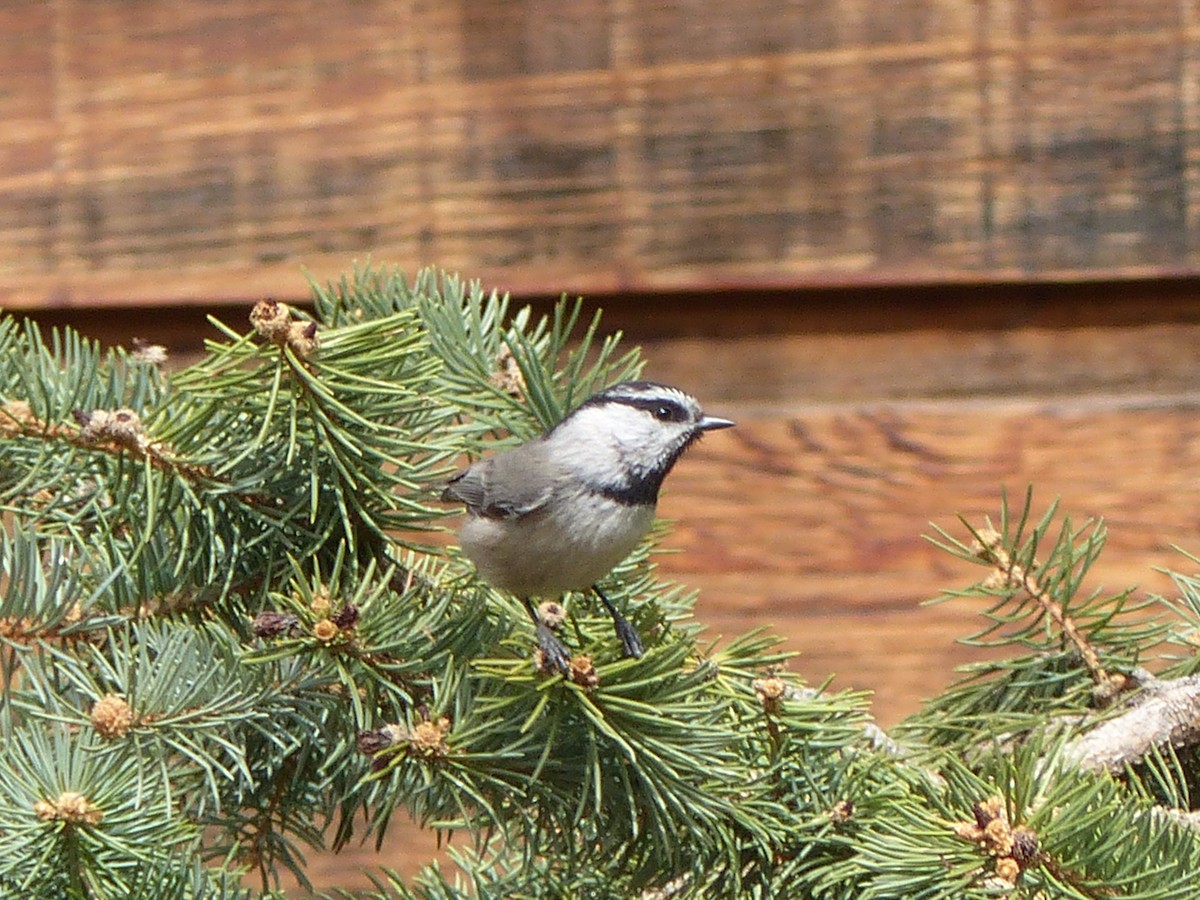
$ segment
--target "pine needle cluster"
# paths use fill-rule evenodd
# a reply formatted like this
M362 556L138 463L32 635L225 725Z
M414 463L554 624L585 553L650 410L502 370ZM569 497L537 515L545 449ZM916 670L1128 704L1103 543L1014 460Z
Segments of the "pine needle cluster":
M967 641L994 652L888 736L871 722L866 696L798 680L777 640L762 631L712 645L693 617L694 594L657 577L648 542L605 583L649 645L643 659L623 659L606 615L580 596L565 600L576 655L567 674L542 674L532 664L533 631L517 601L485 586L445 539L438 489L458 462L538 434L599 387L638 375L641 359L565 300L543 318L449 275L362 269L332 286L314 286L311 310L263 300L240 328L215 321L203 359L171 374L147 348L104 350L71 330L43 333L31 322L0 318L0 668L0 896L47 898L249 897L276 894L285 871L307 886L306 858L313 849L381 839L399 817L454 836L453 867L430 866L411 881L380 868L373 898L529 897L1192 898L1200 848L1192 795L1199 771L1200 580L1179 574L1173 600L1091 592L1086 577L1104 542L1103 525L1032 513L1032 501L938 543L984 573L974 585L946 596L980 603L986 626Z

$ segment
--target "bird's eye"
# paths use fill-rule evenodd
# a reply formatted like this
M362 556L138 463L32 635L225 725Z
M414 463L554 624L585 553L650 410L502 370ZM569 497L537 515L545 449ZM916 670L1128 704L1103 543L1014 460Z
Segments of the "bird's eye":
M689 417L688 410L680 404L667 399L659 400L652 400L648 398L646 400L632 401L630 405L647 413L660 422L672 422L679 423L688 421Z

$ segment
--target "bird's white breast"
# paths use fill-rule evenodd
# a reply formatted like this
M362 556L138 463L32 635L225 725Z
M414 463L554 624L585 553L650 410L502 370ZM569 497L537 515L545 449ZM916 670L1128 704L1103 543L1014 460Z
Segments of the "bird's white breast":
M518 520L472 516L464 525L460 533L461 546L485 580L520 597L551 596L570 590L585 590L602 578L634 549L652 524L655 512L653 505L623 505L595 493L582 493L563 504L553 504Z

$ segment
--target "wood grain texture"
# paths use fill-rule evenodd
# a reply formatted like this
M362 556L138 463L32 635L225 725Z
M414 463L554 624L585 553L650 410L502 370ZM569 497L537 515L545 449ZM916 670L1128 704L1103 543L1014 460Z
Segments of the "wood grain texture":
M350 7L307 0L250 0L234 5L165 0L60 0L0 6L0 304L11 307L236 300L277 293L304 265L320 278L340 273L353 256L463 270L520 291L583 292L745 286L1098 278L1197 272L1199 17L1192 3L918 0L881 4L855 0L730 3L513 0L363 0Z
M797 667L815 682L836 671L838 684L875 690L877 714L889 723L950 682L953 666L974 654L951 643L980 622L968 600L923 609L917 604L944 589L964 586L982 574L924 541L932 522L968 538L954 513L979 521L983 515L997 516L1002 488L1019 501L1029 483L1035 486L1039 512L1057 496L1075 521L1103 516L1109 531L1109 545L1090 582L1115 590L1131 584L1166 592L1170 584L1155 566L1192 567L1171 545L1200 551L1197 475L1200 471L1198 397L1164 406L1109 401L1056 403L864 405L833 409L803 409L784 415L739 417L739 427L703 442L672 478L661 511L679 521L666 546L681 551L662 560L663 571L701 590L700 616L717 631L731 636L759 624L774 626L802 654Z

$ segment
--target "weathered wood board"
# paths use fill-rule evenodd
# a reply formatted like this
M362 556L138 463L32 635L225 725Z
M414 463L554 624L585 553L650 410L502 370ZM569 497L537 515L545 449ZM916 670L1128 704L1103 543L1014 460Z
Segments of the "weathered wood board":
M801 655L796 667L814 682L837 672L837 684L875 690L878 715L889 723L950 681L952 666L974 654L950 642L982 623L969 600L923 608L917 605L945 588L964 587L985 573L940 551L922 538L935 523L969 539L955 513L981 524L983 515L997 516L1002 488L1018 503L1030 483L1036 487L1035 507L1039 514L1057 497L1075 521L1103 517L1109 533L1108 549L1088 581L1115 590L1135 583L1145 590L1170 591L1170 581L1153 567L1195 568L1172 545L1200 553L1200 420L1196 398L1167 407L1103 403L945 404L800 410L786 415L747 417L726 435L705 440L672 477L661 511L678 522L666 545L681 552L663 558L662 571L701 590L699 613L716 631L731 636L758 625L773 625Z
M274 294L303 264L322 278L369 254L407 266L436 263L523 291L576 292L725 286L1108 278L1198 272L1200 16L1192 3L959 0L630 3L613 0L456 0L452 2L253 0L232 5L169 0L58 0L0 5L0 300L8 307L206 301Z

